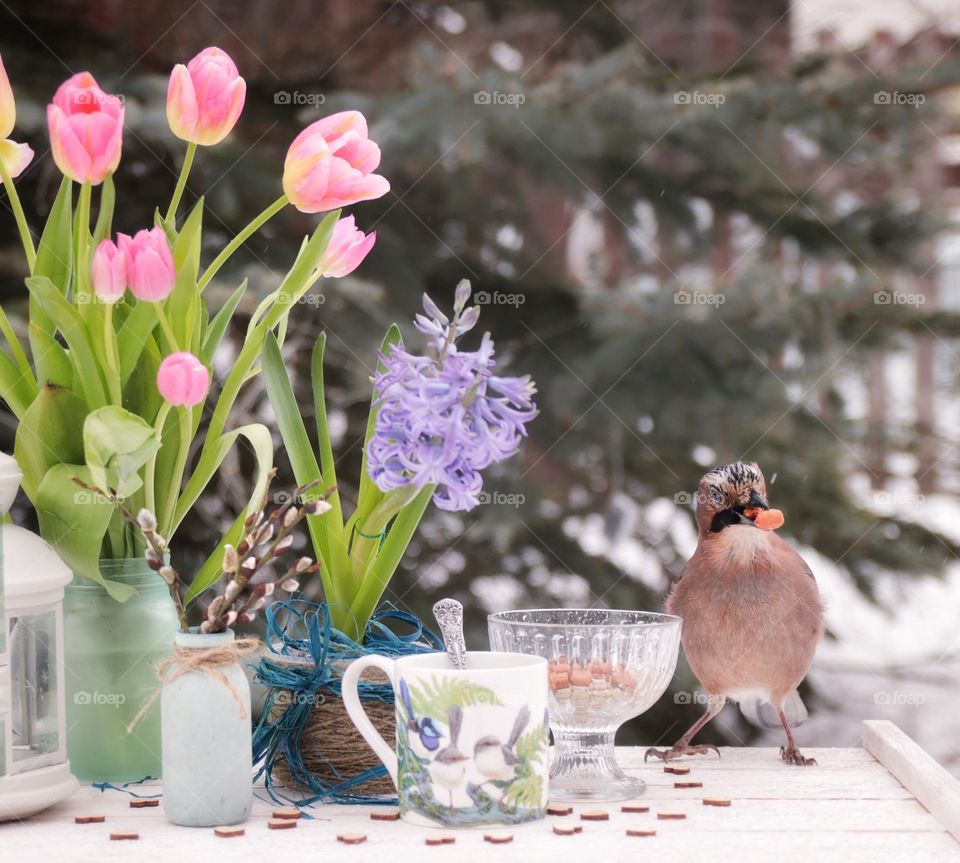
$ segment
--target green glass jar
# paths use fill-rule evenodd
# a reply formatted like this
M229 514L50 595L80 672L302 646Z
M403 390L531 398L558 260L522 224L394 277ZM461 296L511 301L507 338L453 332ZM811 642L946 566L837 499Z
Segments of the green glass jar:
M111 598L105 589L88 579L76 576L65 589L64 618L67 750L72 772L81 782L128 782L161 775L160 703L155 702L129 735L126 728L157 688L156 663L171 656L178 619L165 582L141 559L101 560L100 567L103 577L134 587L139 593L122 604Z

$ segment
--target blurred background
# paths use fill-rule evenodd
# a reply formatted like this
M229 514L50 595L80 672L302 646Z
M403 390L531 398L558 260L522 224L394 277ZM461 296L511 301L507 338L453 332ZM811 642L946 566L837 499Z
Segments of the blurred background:
M225 145L200 150L186 199L207 195L207 261L279 191L284 152L301 127L347 106L366 113L393 192L352 209L361 229L378 231L377 248L352 278L326 281L293 312L285 353L309 415L309 351L318 332L327 331L329 407L343 497L355 495L376 348L392 320L417 344L411 321L424 290L448 307L458 279L470 278L505 367L535 377L541 413L520 456L486 475L484 504L469 513L429 512L386 598L425 617L438 597L456 596L468 607L471 645L486 646L485 613L510 608L564 605L659 609L695 545L692 494L706 469L736 459L757 460L787 521L782 531L810 563L828 603L828 632L804 691L812 716L797 738L801 745L856 745L861 718L892 718L954 772L960 773L960 592L957 422L960 331L960 7L950 0L595 0L455 0L445 3L374 0L195 0L0 1L0 51L18 98L18 132L39 154L18 184L32 223L45 219L59 180L48 151L44 109L60 81L85 68L126 101L124 153L117 177L119 231L142 228L171 193L184 148L168 131L164 106L168 70L210 44L229 51L249 84L245 114ZM288 208L238 254L209 291L214 308L248 277L247 316L277 283L315 220ZM247 498L252 458L241 450L231 456L178 537L175 559L183 573L201 561ZM620 742L673 742L700 712L695 682L682 662L670 694L621 732ZM23 263L12 217L0 220L0 299L11 318L24 327ZM739 743L763 739L730 707L703 733L703 741ZM232 423L274 419L256 381L240 397ZM0 408L0 449L12 450L15 420ZM217 361L228 369L245 325L241 319ZM277 436L280 481L293 485Z

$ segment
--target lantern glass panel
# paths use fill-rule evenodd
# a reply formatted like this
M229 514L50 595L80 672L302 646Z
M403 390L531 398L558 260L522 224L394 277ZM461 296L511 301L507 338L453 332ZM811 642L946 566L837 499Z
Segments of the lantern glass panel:
M11 725L13 740L13 762L56 751L59 744L59 725L57 712L56 619L54 610L50 610L11 618L10 629L12 700Z

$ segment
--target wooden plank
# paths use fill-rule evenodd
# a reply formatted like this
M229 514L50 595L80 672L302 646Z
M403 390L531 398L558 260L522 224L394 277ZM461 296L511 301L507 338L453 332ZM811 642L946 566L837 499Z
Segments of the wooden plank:
M960 782L950 774L926 752L892 722L884 720L868 720L863 722L863 746L871 753L913 794L956 839L960 840Z
M707 770L753 770L767 768L790 771L797 769L782 762L777 747L720 747L720 757L713 753L707 755L686 757L670 763L682 766ZM860 769L877 764L877 760L862 748L810 748L800 745L804 756L816 758L820 769ZM644 763L644 753L648 747L618 747L615 753L619 764L625 768L642 767L662 769L663 763L652 757Z

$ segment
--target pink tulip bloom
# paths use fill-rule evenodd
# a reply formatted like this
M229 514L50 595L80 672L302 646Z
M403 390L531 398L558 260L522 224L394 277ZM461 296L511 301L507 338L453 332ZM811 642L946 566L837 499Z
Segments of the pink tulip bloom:
M92 277L93 289L98 298L108 303L115 303L124 295L127 285L127 261L126 256L112 240L105 239L98 246L93 256L92 263Z
M30 146L24 143L17 143L9 139L0 141L0 157L11 177L16 178L25 170L32 160L34 152Z
M324 277L343 277L354 271L364 259L372 248L376 239L376 231L366 235L356 227L354 217L350 215L339 219L333 230L329 243L318 265L318 269Z
M245 101L246 85L231 58L219 48L208 47L195 56L187 65L177 64L170 75L167 98L167 118L174 135L188 142L206 146L218 144L231 132L239 117Z
M283 179L284 192L297 209L307 213L330 211L357 202L382 197L390 188L388 180L372 172L380 163L380 148L368 138L366 119L359 111L348 111L335 114L311 124L291 144L285 160Z
M118 246L126 261L127 283L132 293L140 300L152 302L164 301L173 289L176 277L173 257L164 231L159 227L138 231L133 237L123 234L118 234Z
M14 128L16 120L16 110L13 92L0 57L0 138L7 138Z
M192 407L203 402L209 389L210 377L207 368L190 352L178 352L168 356L161 362L157 375L157 386L160 393L166 401L175 406Z
M81 72L71 77L58 88L52 102L47 108L47 117L54 160L62 173L74 181L99 184L118 167L121 153L124 107L120 98L103 92L89 72Z

